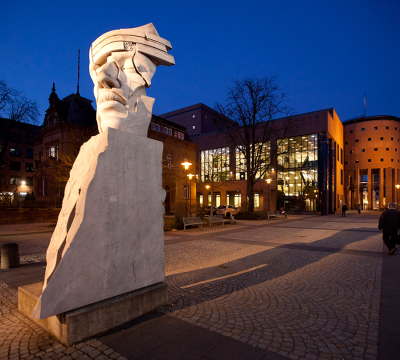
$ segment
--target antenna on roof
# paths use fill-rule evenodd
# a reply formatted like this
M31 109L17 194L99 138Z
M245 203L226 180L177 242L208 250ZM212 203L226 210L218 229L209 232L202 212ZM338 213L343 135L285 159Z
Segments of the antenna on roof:
M366 117L366 98L364 93L364 117Z
M80 72L80 48L78 51L78 78L77 91L77 95L80 96L79 89Z

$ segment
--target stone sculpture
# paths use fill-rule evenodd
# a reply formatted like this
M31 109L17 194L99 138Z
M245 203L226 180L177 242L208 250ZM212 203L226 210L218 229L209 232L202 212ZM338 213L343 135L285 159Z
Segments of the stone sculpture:
M150 124L154 99L147 97L145 89L150 87L152 78L158 65L174 65L174 58L166 52L172 48L170 42L160 37L152 23L144 26L132 29L124 29L107 32L94 41L89 53L90 63L89 71L94 83L94 93L97 104L97 121L100 134L108 127L114 128L147 137L147 131Z
M166 194L162 187L162 143L146 137L152 114L153 99L146 96L145 88L150 86L157 65L174 65L174 58L166 52L171 49L170 42L159 37L153 23L133 29L123 29L109 32L99 37L90 47L90 73L94 83L94 91L97 103L97 120L100 134L93 137L83 145L71 171L58 221L47 252L47 265L42 293L31 315L33 319L43 319L155 284L164 281L163 202Z

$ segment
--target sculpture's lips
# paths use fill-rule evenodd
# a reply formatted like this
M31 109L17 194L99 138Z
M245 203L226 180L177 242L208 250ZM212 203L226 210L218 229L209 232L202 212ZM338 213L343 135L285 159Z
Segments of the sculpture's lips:
M126 105L126 101L118 94L109 90L107 91L102 91L100 94L100 96L97 104L98 106L102 103L109 101L116 101L120 103L125 106Z

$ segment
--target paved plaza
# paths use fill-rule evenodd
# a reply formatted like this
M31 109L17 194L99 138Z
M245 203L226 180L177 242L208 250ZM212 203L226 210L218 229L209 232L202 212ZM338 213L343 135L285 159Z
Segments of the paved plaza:
M19 243L21 259L25 263L20 268L0 271L0 359L268 359L400 359L400 309L396 302L400 294L400 255L387 256L377 224L380 213L364 211L361 215L350 210L346 219L336 215L325 216L299 215L267 221L239 221L232 225L165 233L166 281L169 287L169 305L157 311L111 332L69 348L64 347L35 324L17 311L17 286L43 281L45 253L55 224L0 225L0 243L15 242Z

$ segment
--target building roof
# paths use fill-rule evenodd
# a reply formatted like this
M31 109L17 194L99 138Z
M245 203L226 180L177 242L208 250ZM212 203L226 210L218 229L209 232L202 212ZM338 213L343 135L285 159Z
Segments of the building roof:
M344 126L356 123L361 122L376 120L394 120L400 122L400 118L395 116L389 115L374 115L376 116L371 116L365 117L363 116L355 118L352 118L345 121L343 123Z

